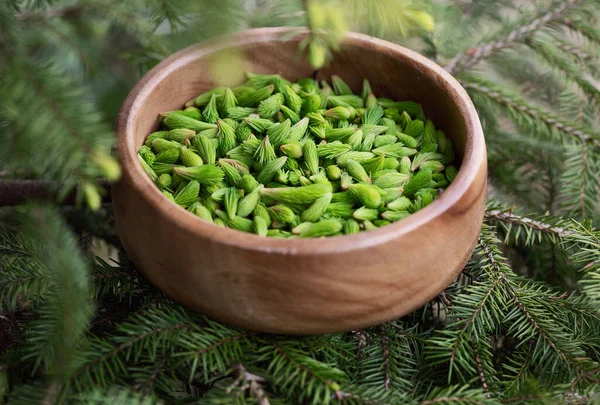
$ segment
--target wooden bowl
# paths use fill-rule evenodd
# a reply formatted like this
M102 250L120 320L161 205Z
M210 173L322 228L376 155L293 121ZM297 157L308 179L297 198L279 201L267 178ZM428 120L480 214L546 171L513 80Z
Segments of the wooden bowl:
M487 172L484 136L473 104L457 81L436 64L414 52L394 44L359 34L349 34L329 67L319 72L319 78L326 79L336 73L358 92L364 77L369 80L376 95L397 100L415 100L422 104L427 116L452 139L461 166L455 182L431 205L403 220L376 230L348 236L302 240L280 240L227 229L203 221L165 198L143 171L136 155L146 136L158 127L160 112L181 108L186 101L216 86L207 72L207 60L217 52L234 46L246 56L245 70L257 73L278 73L290 80L312 76L313 70L298 55L298 45L306 32L295 35L289 28L269 28L245 31L230 38L201 44L182 50L161 63L145 76L128 96L117 119L118 147L124 177L113 189L114 215L123 246L133 261L155 285L176 301L219 321L264 332L307 334L344 331L376 325L411 312L436 296L458 275L473 251L483 219Z

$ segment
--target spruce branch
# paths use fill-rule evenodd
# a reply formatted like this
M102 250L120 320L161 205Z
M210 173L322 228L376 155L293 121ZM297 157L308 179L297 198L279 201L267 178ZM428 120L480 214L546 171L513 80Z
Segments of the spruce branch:
M568 80L576 84L590 99L596 103L600 103L600 90L583 75L578 68L567 59L563 55L557 47L552 43L533 37L525 39L525 44L535 51L541 58L547 62L549 66L557 70Z
M580 5L584 0L568 0L556 3L553 7L544 13L537 16L531 20L507 33L503 30L496 34L496 39L480 45L454 57L444 68L452 74L457 74L472 67L482 60L497 52L529 37L537 31L551 23L565 20L568 11Z
M52 404L59 394L63 380L73 366L73 348L77 346L92 316L86 265L78 250L75 239L62 222L56 211L49 208L36 207L30 210L31 218L25 224L25 236L33 241L33 254L38 266L42 267L52 278L52 292L46 295L45 305L40 311L40 319L31 323L26 333L28 343L23 349L23 358L35 357L35 368L43 366L50 378L43 403Z
M512 226L518 226L533 231L527 233L526 245L530 245L533 240L542 238L542 233L552 238L556 237L563 238L573 235L573 231L567 229L568 223L563 220L557 220L547 216L543 216L538 219L531 218L514 214L511 209L488 209L485 213L485 219L492 222L501 222L505 224L509 227L506 231L510 234ZM565 223L565 228L559 225ZM537 239L535 236L537 232Z
M535 123L541 123L546 129L546 131L551 137L554 131L580 141L594 144L594 146L600 149L600 135L580 127L574 124L555 116L551 113L542 109L529 104L524 100L515 95L503 90L491 83L477 77L471 76L469 78L461 80L461 84L469 91L482 94L494 103L507 109L512 118L520 125L525 125L531 128L533 134L537 134L539 127Z

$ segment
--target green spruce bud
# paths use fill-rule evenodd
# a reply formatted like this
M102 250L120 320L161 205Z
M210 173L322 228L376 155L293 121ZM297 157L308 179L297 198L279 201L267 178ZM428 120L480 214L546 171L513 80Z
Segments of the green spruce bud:
M242 120L245 118L257 113L257 109L256 108L246 107L241 107L237 106L239 107L233 107L228 109L226 115L230 118L236 120Z
M385 159L383 155L381 155L374 158L369 159L361 163L365 170L367 174L368 173L372 175L382 170Z
M102 152L98 151L92 154L92 160L96 166L100 175L108 181L113 182L117 180L121 177L121 169L118 163L115 159L108 155ZM145 155L149 155L147 151ZM151 151L148 152L152 153Z
M262 166L276 159L277 156L273 147L271 144L268 136L266 136L260 144L255 153L254 152L254 157L258 163Z
M344 144L339 141L335 141L330 143L323 143L318 146L317 150L318 158L333 159L351 150L351 145Z
M181 161L185 166L189 167L202 165L203 161L201 157L195 153L190 149L183 147L179 152L180 157Z
M350 160L355 161L359 163L365 162L367 160L375 157L375 154L369 152L365 152L351 151L337 157L336 162L340 167L345 168Z
M446 169L446 178L450 184L451 183L455 180L458 172L455 166L448 166Z
M242 180L242 176L238 170L231 164L229 160L225 159L219 159L218 164L220 166L224 173L225 178L229 184L231 184L237 187Z
M158 131L151 134L147 137L145 142L145 146L149 148L152 147L152 144L154 140L159 139L166 139L169 132L170 131Z
M410 178L409 182L405 185L404 190L404 195L407 197L412 197L419 189L426 188L430 187L432 180L432 172L429 170L421 170L416 174Z
M353 95L353 91L351 89L340 77L336 75L332 75L331 80L333 87L334 90L336 95Z
M285 118L290 120L292 124L297 124L300 120L300 116L295 112L283 104L281 107L281 111L284 117Z
M156 162L152 167L153 171L158 175L161 175L167 173L167 174L171 174L176 167L181 167L181 166L174 164Z
M315 142L309 138L304 144L303 148L303 152L305 164L307 168L311 174L317 174L319 166L319 158L317 148Z
M165 190L170 188L172 184L172 176L166 173L159 176L156 182L157 186L161 189Z
M223 120L217 120L218 130L218 147L220 155L224 155L231 150L236 146L236 139L235 130Z
M377 102L375 98L375 104L367 108L362 120L363 126L370 128L371 130L369 133L374 132L382 133L388 130L387 126L380 126L378 125L384 117L384 112L380 105L376 105ZM372 102L374 95L373 98L369 97L368 102ZM386 129L378 128L374 131L373 129L377 127L383 127Z
M273 125L267 129L267 135L275 148L277 148L283 144L289 137L291 126L290 120L286 120L282 123L278 123Z
M309 95L304 99L302 107L302 115L306 116L307 114L312 112L316 112L320 109L321 103L321 99L318 94L314 93Z
M266 188L261 191L261 195L272 199L283 204L298 205L309 205L314 203L317 199L325 194L333 192L332 191L331 185L323 184L313 184L301 187L283 188Z
M355 199L347 192L337 192L332 194L332 203L336 203L340 202L353 204L355 203Z
M174 196L175 202L179 205L185 208L189 206L193 203L197 201L200 189L200 183L197 181L191 181L178 191Z
M425 127L424 123L420 120L412 120L411 122L407 124L403 132L408 135L414 138L418 138L419 137L424 133Z
M224 117L228 115L230 109L236 108L237 104L237 99L234 93L230 88L226 88L221 98L219 105L219 110L220 116Z
M254 233L260 236L266 237L268 233L268 226L267 222L264 218L260 217L255 217L253 218L254 228Z
M342 171L340 179L340 187L343 191L347 189L349 185L354 183L353 178L348 172L344 171Z
M382 165L381 170L396 170L399 168L400 162L398 159L394 158L385 158Z
M279 169L277 172L275 179L275 181L281 184L287 184L289 181L289 172L285 170Z
M272 221L276 222L285 223L292 223L295 219L295 215L293 211L288 207L282 204L279 204L268 208L269 215L271 216Z
M369 109L377 107L382 107L378 106L378 100L372 92L371 94L369 94L365 100L365 108ZM383 114L383 108L382 110L382 116Z
M397 142L398 138L394 135L381 135L377 137L376 136L374 143L374 147L378 148L384 146L393 144Z
M436 151L437 149L437 136L435 127L432 121L431 120L427 120L425 124L425 126L421 142L423 147L427 146L428 145L436 144Z
M254 135L252 135L252 128L244 121L240 123L236 129L236 139L240 142L244 142Z
M314 135L316 137L321 139L325 139L326 135L326 131L327 127L324 125L314 125L316 126L311 126L309 127L310 133Z
M197 132L216 128L215 124L208 122L203 122L183 115L177 114L172 114L167 117L163 120L163 124L170 129L175 129L182 128L195 131Z
M376 230L377 228L377 226L372 223L373 222L367 220L362 222L362 225L365 231Z
M386 157L390 156L392 157L401 158L405 156L412 156L416 154L417 150L415 149L403 147L401 143L396 143L394 144L388 145L378 148L372 150L373 153L378 154L382 154L386 156Z
M441 154L429 152L425 152L427 153L420 153L416 155L413 159L411 167L411 171L413 172L420 168L424 163L431 161L440 161L444 158Z
M298 235L303 238L318 237L327 236L335 234L342 230L342 224L340 220L334 219L325 219L315 223L311 223L307 226L301 224L293 229L292 232Z
M275 116L275 114L279 111L285 100L283 94L277 93L260 102L260 103L257 109L257 112L261 118L265 118L269 119Z
M373 225L374 225L379 228L380 227L382 227L391 224L391 222L383 219L377 219L373 221Z
M393 222L400 220L409 216L411 214L407 211L386 211L381 214L382 218L388 221Z
M303 147L301 143L297 141L285 141L287 142L280 147L281 150L286 156L297 159L302 157L303 153L302 151L302 147Z
M222 95L225 91L226 87L220 87L213 89L201 94L194 99L190 102L186 103L186 107L193 104L197 107L202 107L208 104L212 97L212 95Z
M209 185L216 184L223 180L224 174L223 170L219 167L215 165L211 165L205 164L205 165L190 167L177 167L172 170L176 173L186 179L191 180L197 180L201 184L205 185Z
M260 200L261 195L260 192L263 187L262 185L258 185L255 189L240 200L237 205L237 215L241 217L246 217L252 213L255 209Z
M400 160L400 164L397 171L403 174L410 174L411 172L412 163L410 158L406 156L405 156Z
M377 219L379 215L379 211L376 209L362 207L353 212L353 216L356 220L363 221L367 220L372 221L376 220Z
M397 188L391 188L383 189L382 198L384 203L389 203L401 197L404 191L404 187L399 187Z
M173 202L175 202L174 196L172 195L174 194L169 191L165 190L162 190L163 195Z
M144 145L139 149L138 154L147 164L147 165L151 166L155 163L156 156L149 147Z
M253 176L248 174L243 176L242 177L237 186L243 189L245 192L250 193L252 192L260 185Z
M304 136L309 126L309 119L305 117L306 118L303 118L297 123L292 126L288 135L288 139L291 140L296 141L300 141Z
M334 165L329 165L326 169L326 174L329 180L334 181L336 181L340 179L341 175L341 170L338 166Z
M358 181L366 183L371 183L371 179L366 171L362 165L355 161L351 160L346 164L346 169L351 176Z
M374 185L383 189L403 187L404 185L408 183L410 176L405 174L403 174L396 172L388 173L379 177L374 181Z
M257 116L251 116L244 119L244 122L256 131L261 133L264 132L270 127L275 124L273 122L267 119L261 118Z
M395 211L406 211L411 207L412 203L408 198L404 197L400 197L387 204L387 208L390 210Z
M301 186L306 186L311 185L314 183L306 177L302 175L300 176L299 177L299 182Z
M304 222L317 222L326 211L332 199L332 193L328 193L320 197L306 210L302 214L300 219Z
M330 217L339 218L351 218L355 210L354 206L354 202L349 203L347 202L331 202L327 208L326 212Z
M343 233L347 235L356 234L360 232L360 228L357 222L353 219L349 219L344 222L343 227Z
M351 137L357 130L355 127L349 127L347 128L326 128L325 134L325 138L326 138L328 142L339 141L344 141Z
M348 145L350 145L352 150L357 151L362 147L363 138L363 134L362 130L358 130L352 134L347 140Z
M233 187L225 189L223 198L223 202L226 213L230 220L234 220L237 212L239 197L238 191Z
M166 149L161 152L156 156L155 163L169 163L173 164L177 162L179 159L180 154L180 150L174 149Z
M377 188L371 185L367 184L352 184L348 186L348 192L359 202L363 205L368 208L378 208L382 203L382 198Z
M350 119L351 113L348 108L343 107L339 106L340 107L335 107L328 110L324 113L324 116L330 119L337 120L346 120Z
M263 218L266 222L268 227L271 226L272 221L269 213L267 208L264 204L259 202L255 208L253 212L253 216L254 218L259 217Z
M278 170L282 168L288 158L284 156L273 160L265 164L262 168L257 178L258 183L266 184L270 182L274 179L276 175Z
M192 139L192 143L194 147L198 152L205 164L210 165L214 164L216 160L216 149L214 143L208 138L202 135L198 135Z
M216 213L219 218L227 227L238 230L246 232L253 233L254 231L254 224L252 220L245 218L240 217L235 215L234 219L230 219L226 212L217 209ZM214 223L217 223L216 219Z
M189 139L193 138L196 134L196 132L190 129L178 128L179 129L174 129L168 132L166 139L177 142L182 143L187 139L189 140Z
M302 107L302 100L300 96L293 90L291 86L286 86L283 91L285 98L285 103L291 110L297 114L300 114Z
M270 97L274 90L275 86L272 84L259 89L249 89L245 91L237 97L238 101L238 105L245 107L254 107L258 105L262 101Z
M178 151L182 146L180 143L175 142L164 139L157 139L153 141L152 146L154 150L154 152L158 154L159 153L169 149L174 149Z
M305 117L309 119L309 125L312 126L324 125L328 122L327 121L323 115L319 112L313 112L306 114L306 116Z
M434 173L438 173L443 171L445 168L443 164L439 161L435 160L431 160L421 164L420 169L423 170L430 170Z
M411 148L417 148L419 144L418 140L408 135L402 133L398 133L396 136L400 142L401 143L406 147Z
M199 202L194 202L193 204L188 207L188 210L195 215L202 219L211 223L213 223L211 212Z

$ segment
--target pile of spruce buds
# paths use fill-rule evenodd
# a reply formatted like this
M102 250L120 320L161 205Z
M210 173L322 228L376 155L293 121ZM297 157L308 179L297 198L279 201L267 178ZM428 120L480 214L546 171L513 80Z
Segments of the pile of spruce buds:
M375 97L368 81L364 81L361 95L356 95L340 77L332 76L332 85L311 79L301 79L295 84L276 75L249 74L246 84L235 88L215 88L188 102L185 109L163 113L162 130L150 134L138 154L142 166L151 179L168 199L206 221L229 228L277 238L317 237L350 234L381 227L404 218L430 204L457 176L451 141L427 119L420 105L412 101L396 101Z

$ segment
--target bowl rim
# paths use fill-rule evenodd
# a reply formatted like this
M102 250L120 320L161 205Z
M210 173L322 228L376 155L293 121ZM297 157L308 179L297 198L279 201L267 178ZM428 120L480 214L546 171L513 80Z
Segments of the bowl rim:
M427 78L436 80L453 99L464 121L467 135L465 150L460 169L454 182L433 203L404 219L377 229L350 235L345 235L323 238L291 239L266 238L257 235L227 228L202 220L183 208L169 202L144 172L138 161L134 130L137 116L149 94L172 72L193 61L225 49L261 42L276 42L307 34L308 30L302 28L272 27L247 30L193 45L175 53L160 63L147 73L130 92L119 113L117 120L117 149L124 176L129 179L129 187L159 209L169 221L189 232L225 245L231 245L248 251L300 255L298 254L322 255L367 248L388 242L409 233L441 216L464 196L475 179L481 166L486 162L485 140L477 112L467 93L457 80L440 66L414 51L384 40L353 32L347 33L344 42L358 46L367 45L389 53L400 54L405 58L411 59Z

